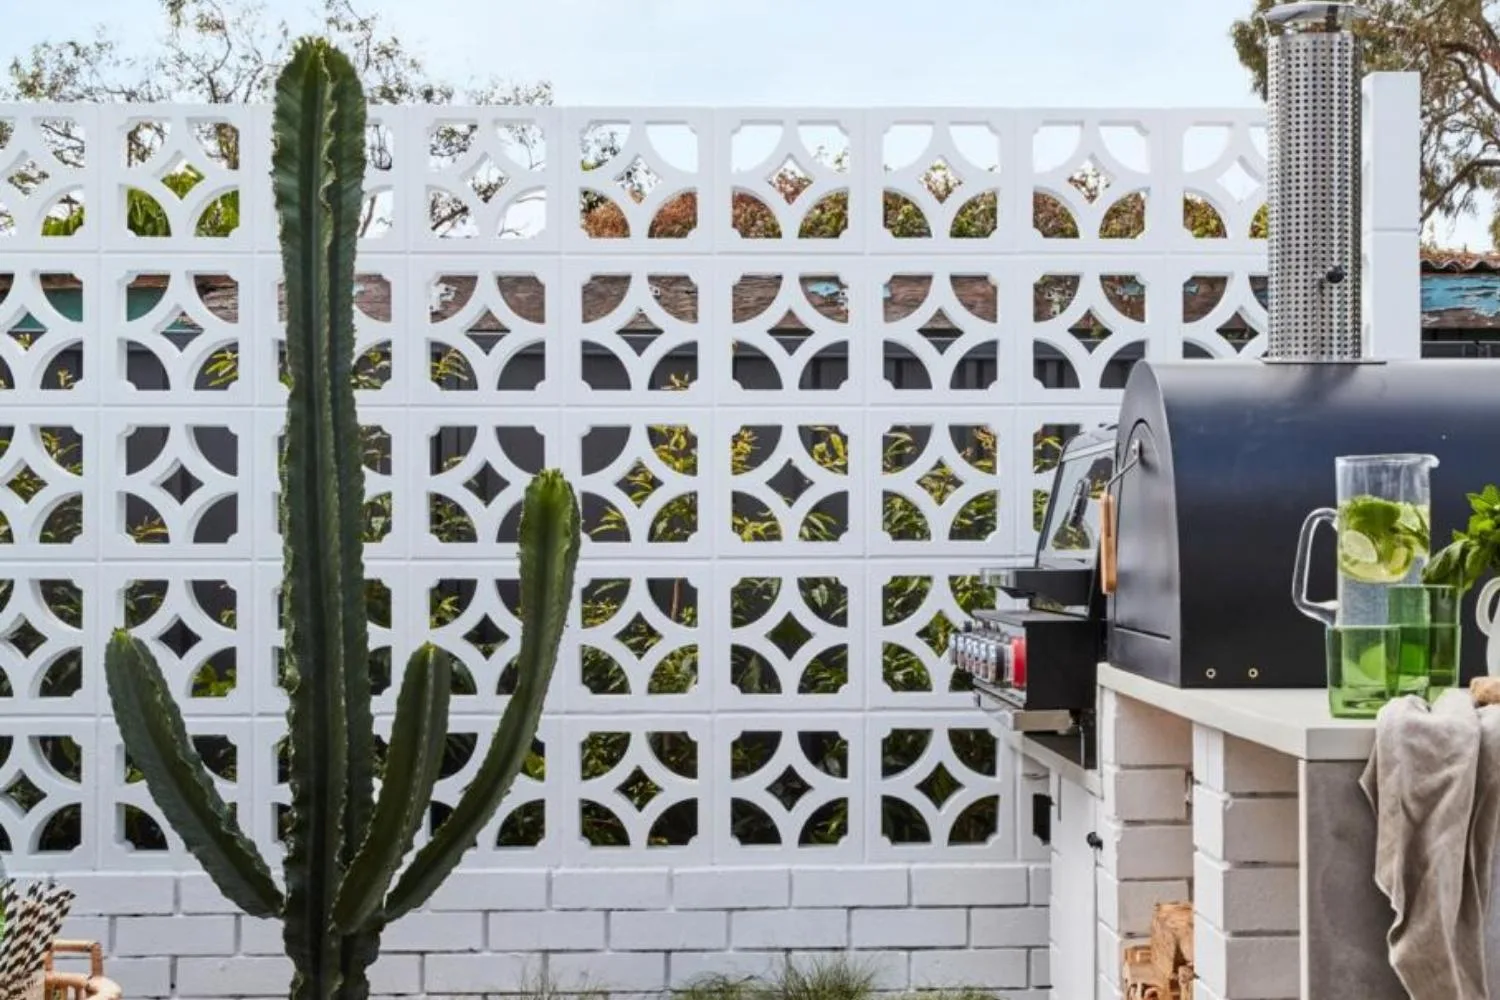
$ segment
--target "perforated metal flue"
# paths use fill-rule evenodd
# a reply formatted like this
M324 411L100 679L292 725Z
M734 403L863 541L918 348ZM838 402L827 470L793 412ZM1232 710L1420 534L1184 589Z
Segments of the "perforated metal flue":
M1272 360L1323 361L1352 360L1361 357L1360 268L1361 197L1360 151L1361 135L1361 44L1348 29L1327 30L1355 11L1343 4L1287 4L1302 16L1284 17L1285 28L1268 45L1268 87L1269 331L1266 358ZM1317 30L1302 30L1302 21L1320 18Z

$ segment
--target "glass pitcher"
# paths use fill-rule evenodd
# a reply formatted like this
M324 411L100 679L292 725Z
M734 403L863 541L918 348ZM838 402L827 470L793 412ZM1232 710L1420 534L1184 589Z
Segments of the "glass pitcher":
M1424 453L1363 456L1342 456L1335 459L1337 509L1321 508L1309 513L1299 535L1292 585L1293 602L1304 614L1328 626L1357 627L1388 625L1388 588L1399 585L1418 584L1430 556L1430 470L1438 466L1438 458ZM1307 594L1312 542L1318 526L1324 522L1337 526L1337 589L1334 601L1312 601Z

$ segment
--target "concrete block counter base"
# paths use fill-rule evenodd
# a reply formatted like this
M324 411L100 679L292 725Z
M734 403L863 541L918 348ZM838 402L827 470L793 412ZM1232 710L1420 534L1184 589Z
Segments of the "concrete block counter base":
M1324 690L1200 691L1177 689L1102 664L1099 673L1100 786L1095 873L1098 885L1098 997L1118 997L1122 948L1146 939L1153 903L1189 898L1193 900L1197 995L1213 1000L1357 997L1363 1000L1405 1000L1406 995L1387 962L1385 938L1393 913L1372 880L1376 820L1357 783L1373 742L1374 722L1330 719ZM1491 968L1500 962L1500 923L1492 915L1488 936Z

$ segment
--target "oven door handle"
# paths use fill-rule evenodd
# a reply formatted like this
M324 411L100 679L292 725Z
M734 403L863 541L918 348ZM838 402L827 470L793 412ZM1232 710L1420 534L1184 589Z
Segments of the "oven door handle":
M1140 463L1142 455L1142 443L1137 439L1130 443L1126 461L1118 468L1106 483L1100 499L1100 589L1104 595L1114 595L1117 585L1118 547L1117 518L1117 502L1111 490L1123 477Z

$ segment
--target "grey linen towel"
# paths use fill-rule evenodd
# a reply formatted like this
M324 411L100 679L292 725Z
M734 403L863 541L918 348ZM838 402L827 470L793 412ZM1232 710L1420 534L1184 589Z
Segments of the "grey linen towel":
M1400 698L1385 705L1377 717L1374 749L1359 783L1375 811L1377 826L1374 881L1391 902L1395 917L1387 936L1391 966L1413 1000L1486 1000L1485 931L1494 853L1500 828L1500 706L1475 708L1467 689L1446 691L1431 708L1419 697Z

